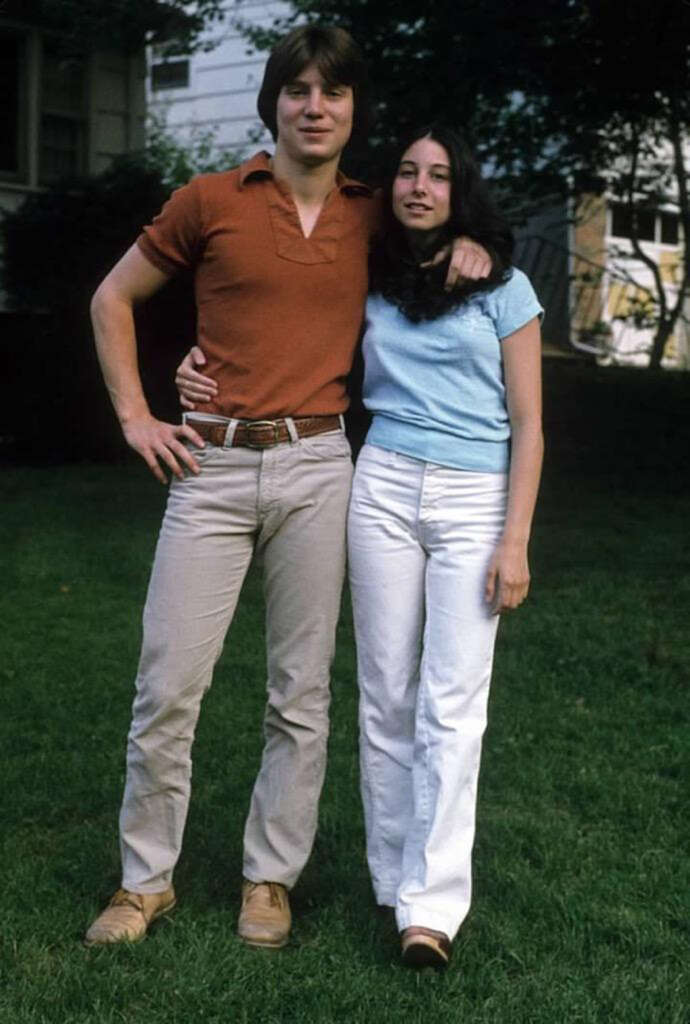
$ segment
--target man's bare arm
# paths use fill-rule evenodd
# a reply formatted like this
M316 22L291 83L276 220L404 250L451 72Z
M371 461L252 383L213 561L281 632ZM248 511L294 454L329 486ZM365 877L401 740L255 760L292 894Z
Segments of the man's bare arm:
M95 292L91 304L91 315L98 357L108 391L128 444L142 456L153 474L165 484L166 478L160 463L166 464L175 476L183 477L182 463L195 473L199 471L198 465L180 439L188 439L201 448L205 443L191 427L165 423L153 417L143 392L139 371L133 310L135 304L151 296L168 281L168 277L149 262L137 246L133 245L109 273Z

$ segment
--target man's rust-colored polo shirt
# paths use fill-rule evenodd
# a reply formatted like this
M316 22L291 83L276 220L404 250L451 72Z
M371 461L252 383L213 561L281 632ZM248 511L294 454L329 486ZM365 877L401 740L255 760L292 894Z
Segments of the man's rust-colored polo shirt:
M136 242L148 260L169 276L183 269L194 269L199 343L209 361L203 371L218 380L218 400L203 405L205 412L243 419L339 413L347 407L345 384L360 330L367 288L368 243L379 209L368 187L339 175L309 239L304 237L295 205L287 189L272 177L268 155L261 152L235 170L198 177L172 195L152 224L146 227Z

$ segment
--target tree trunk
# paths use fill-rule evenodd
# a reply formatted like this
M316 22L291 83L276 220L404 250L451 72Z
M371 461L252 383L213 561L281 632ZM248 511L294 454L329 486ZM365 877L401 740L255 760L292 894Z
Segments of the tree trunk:
M650 354L648 368L654 370L660 368L662 359L667 342L673 330L673 323L663 321L659 323L656 334L654 338Z

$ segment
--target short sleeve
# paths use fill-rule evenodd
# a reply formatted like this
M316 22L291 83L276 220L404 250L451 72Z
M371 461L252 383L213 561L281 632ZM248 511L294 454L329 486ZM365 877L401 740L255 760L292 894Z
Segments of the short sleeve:
M527 276L517 268L513 268L509 279L487 295L488 312L495 324L497 335L501 340L516 331L535 317L542 318L544 311Z
M197 261L202 245L202 226L201 207L198 181L194 178L190 183L175 191L151 224L145 227L137 240L137 244L144 255L151 263L167 275L172 275L192 267Z

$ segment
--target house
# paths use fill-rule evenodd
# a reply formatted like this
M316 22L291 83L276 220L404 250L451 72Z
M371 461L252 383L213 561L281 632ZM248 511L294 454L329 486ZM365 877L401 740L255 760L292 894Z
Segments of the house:
M0 210L14 210L28 194L72 174L96 174L105 169L115 155L143 147L145 140L145 87L146 67L144 55L130 56L106 51L85 53L82 57L66 59L59 47L57 37L35 25L0 13L0 93L3 97L0 112Z
M191 56L167 56L165 45L150 47L147 86L148 110L181 141L213 135L214 146L233 150L239 159L249 150L270 139L259 119L256 109L257 95L262 79L267 56L266 51L256 51L238 29L237 19L268 29L275 19L289 12L288 4L271 0L245 0L239 5L229 0L224 6L225 20L211 24L203 38L209 49L202 49Z
M572 206L558 205L531 219L518 237L517 262L530 275L548 312L544 327L545 340L595 356L600 365L646 366L654 332L650 321L645 322L644 311L651 311L655 287L651 269L633 253L629 208L609 196L582 196L573 214ZM657 209L648 208L637 210L637 230L641 248L658 266L668 303L673 304L677 298L683 243L678 209L670 202ZM661 365L669 369L690 369L690 329L681 318L666 345Z
M599 333L604 339L606 349L599 362L622 365L646 365L654 332L650 322L645 322L645 313L653 311L651 299L656 290L651 269L635 255L630 237L632 227L629 207L613 199L587 197L581 201L577 226L572 229L572 248L577 257L602 263L604 269L598 280L594 274L590 287L592 308L598 307L598 321L593 321L593 311L587 320L576 321L573 326L581 334L600 324ZM643 253L653 261L659 269L667 302L672 306L677 302L679 274L682 257L681 225L677 207L670 203L656 208L642 208L636 211L637 234ZM678 369L690 367L690 339L686 325L680 320L666 346L662 362L664 367Z

